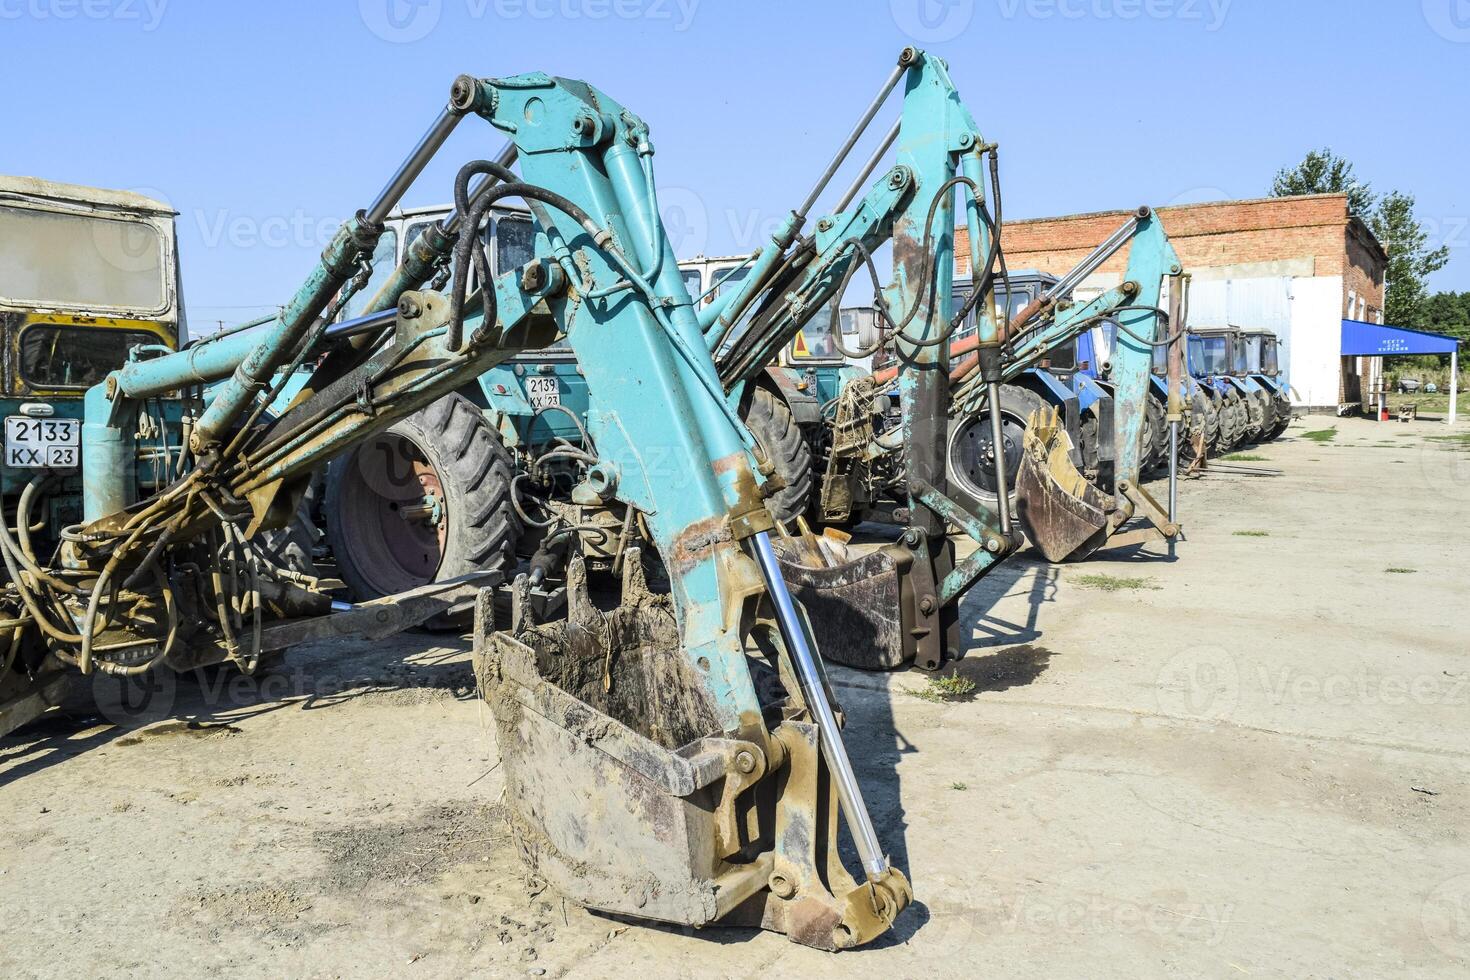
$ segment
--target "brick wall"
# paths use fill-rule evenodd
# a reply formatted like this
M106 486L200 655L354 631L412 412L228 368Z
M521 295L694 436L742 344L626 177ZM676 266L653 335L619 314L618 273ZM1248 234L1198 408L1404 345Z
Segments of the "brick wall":
M1345 227L1345 266L1344 270L1345 314L1358 319L1356 312L1346 313L1346 295L1350 292L1365 299L1366 311L1362 318L1369 322L1377 322L1384 303L1384 262L1383 251L1370 232L1361 222L1354 220Z
M1362 318L1375 323L1383 306L1386 253L1363 222L1349 216L1346 194L1217 202L1159 209L1159 216L1187 272L1214 278L1297 277L1336 277L1341 281L1341 315L1359 317L1358 297L1363 299ZM1007 222L1002 233L1010 269L1037 269L1057 275L1065 274L1124 222L1127 210ZM1362 394L1359 359L1343 357L1338 372L1338 403L1357 402ZM964 228L956 233L957 277L969 276L969 246ZM1127 262L1126 250L1112 257L1101 268L1102 273L1122 274ZM1328 321L1323 317L1312 326L1322 338L1337 330L1336 320Z
M1189 205L1158 210L1165 228L1186 269L1309 260L1314 275L1348 275L1350 266L1359 269L1365 289L1371 279L1381 282L1381 251L1360 223L1348 221L1346 195L1334 194ZM1129 212L1115 211L1005 223L1002 234L1010 268L1034 268L1060 275L1071 268L1120 225ZM957 276L968 276L969 254L967 233L961 228L956 238ZM1102 267L1104 272L1120 272L1126 267L1126 251L1114 256ZM1376 303L1382 305L1380 285Z

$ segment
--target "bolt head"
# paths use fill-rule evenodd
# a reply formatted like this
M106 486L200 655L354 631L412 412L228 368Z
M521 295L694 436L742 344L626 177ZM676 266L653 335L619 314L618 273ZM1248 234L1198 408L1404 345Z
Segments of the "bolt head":
M756 767L756 760L753 754L747 750L741 750L736 754L734 762L737 769L742 773L748 774L754 771Z

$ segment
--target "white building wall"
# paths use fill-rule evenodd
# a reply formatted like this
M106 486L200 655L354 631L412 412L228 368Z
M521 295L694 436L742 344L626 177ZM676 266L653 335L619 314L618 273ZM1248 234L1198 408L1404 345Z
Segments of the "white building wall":
M1343 303L1343 280L1340 275L1294 279L1292 284L1291 317L1294 343L1288 370L1295 405L1319 407L1337 407L1341 377L1341 327Z
M1228 268L1190 268L1189 323L1196 326L1228 325L1269 328L1278 334L1281 344L1280 357L1292 387L1293 404L1300 407L1336 408L1340 389L1343 277L1309 275L1311 261L1287 263L1266 263ZM1098 273L1088 277L1074 292L1074 299L1085 301L1119 284L1121 277L1115 273Z

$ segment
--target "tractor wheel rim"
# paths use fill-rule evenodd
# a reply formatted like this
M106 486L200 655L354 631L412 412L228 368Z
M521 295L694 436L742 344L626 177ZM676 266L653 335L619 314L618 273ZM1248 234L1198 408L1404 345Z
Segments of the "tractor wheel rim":
M378 593L386 595L434 582L448 543L448 514L444 488L437 472L419 445L404 435L386 431L359 448L350 460L339 504L345 544L353 553L358 571Z
M993 451L989 413L971 420L957 432L952 443L951 456L951 472L958 483L971 494L996 497ZM1016 474L1022 455L1026 422L1002 410L1002 439L1006 468L1008 492L1014 492Z

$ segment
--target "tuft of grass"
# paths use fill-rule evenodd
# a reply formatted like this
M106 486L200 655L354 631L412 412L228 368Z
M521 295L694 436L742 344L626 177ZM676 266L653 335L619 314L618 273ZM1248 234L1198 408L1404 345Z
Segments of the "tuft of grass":
M1433 435L1425 436L1426 441L1442 442L1461 445L1470 445L1470 433L1455 433L1457 434L1439 435Z
M1418 573L1416 569L1404 567L1389 567L1385 569L1385 573L1396 574L1411 574Z
M952 675L930 677L925 688L907 688L905 692L919 699L934 703L944 703L969 699L976 688L975 681L953 673Z
M1220 458L1222 461L1235 462L1252 462L1267 461L1268 457L1258 454L1242 452L1228 454Z
M1263 530L1239 530L1232 532L1234 536L1255 537L1269 537L1271 532Z
M1336 438L1338 431L1334 427L1329 429L1315 430L1302 433L1302 437L1319 443L1326 443L1331 441Z
M1078 575L1070 580L1080 587L1110 592L1152 589L1157 590L1157 586L1153 585L1150 579L1141 577L1122 577L1103 574Z
M969 788L965 782L951 782L951 789L957 791L965 791Z

